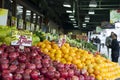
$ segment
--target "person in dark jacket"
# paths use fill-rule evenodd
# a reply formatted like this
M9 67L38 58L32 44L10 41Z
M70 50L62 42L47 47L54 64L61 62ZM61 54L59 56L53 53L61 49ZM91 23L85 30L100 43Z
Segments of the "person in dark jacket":
M112 43L110 47L112 51L111 55L113 63L114 62L118 62L119 52L119 44L117 40L117 36L118 35L114 34L112 36Z

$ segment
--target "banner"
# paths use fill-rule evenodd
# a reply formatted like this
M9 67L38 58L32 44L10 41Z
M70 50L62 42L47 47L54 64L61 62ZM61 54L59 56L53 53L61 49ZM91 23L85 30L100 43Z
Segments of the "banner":
M36 25L36 31L39 31L40 27L39 29L39 25Z
M34 31L35 27L35 26L32 22L31 24L31 31Z
M18 25L18 29L23 29L23 20L21 19L19 19Z
M13 26L17 27L17 18L13 16L12 17L11 26Z
M12 38L11 45L15 45L26 46L32 46L32 32L26 31L20 31L22 30L17 31L13 30L15 31L12 31Z
M30 22L26 22L26 30L30 30L28 31L32 30L30 28Z
M9 10L5 9L0 8L0 25L7 26L7 23L8 11Z

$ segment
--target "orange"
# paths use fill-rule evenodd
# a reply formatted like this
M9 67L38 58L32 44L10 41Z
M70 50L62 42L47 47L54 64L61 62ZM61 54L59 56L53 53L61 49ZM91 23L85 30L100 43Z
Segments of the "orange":
M91 74L89 75L95 77L95 75L93 74Z
M99 75L96 76L97 80L103 80L101 76Z
M70 55L67 59L67 61L71 62L72 61L72 57Z
M42 44L42 42L39 42L37 45L39 48Z
M94 73L95 75L99 75L100 73L98 70L94 70Z
M46 47L46 48L50 50L51 49L51 45L47 44Z
M41 48L45 48L45 44L43 42L41 45Z
M94 71L94 69L90 68L89 67L88 72L92 74Z
M43 52L47 54L49 50L46 48L42 50L44 51Z

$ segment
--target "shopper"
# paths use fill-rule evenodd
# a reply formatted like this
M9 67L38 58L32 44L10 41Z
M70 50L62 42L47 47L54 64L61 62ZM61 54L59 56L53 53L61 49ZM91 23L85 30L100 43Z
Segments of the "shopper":
M112 31L110 36L106 37L105 44L107 48L107 53L109 58L110 49L110 46L112 42L112 35L115 33L113 32Z
M119 52L119 44L117 40L117 36L114 32L114 34L112 34L112 42L110 47L112 50L111 56L112 58L113 63L114 62L118 62Z
M99 52L100 52L100 50L101 44L100 46L101 41L98 37L97 35L96 38L94 40L95 43Z

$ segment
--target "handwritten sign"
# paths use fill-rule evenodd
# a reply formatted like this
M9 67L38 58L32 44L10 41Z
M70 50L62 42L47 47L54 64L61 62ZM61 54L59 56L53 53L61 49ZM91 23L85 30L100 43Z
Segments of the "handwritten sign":
M26 46L31 46L32 44L32 32L26 31L12 31L12 40L11 45L15 45Z

